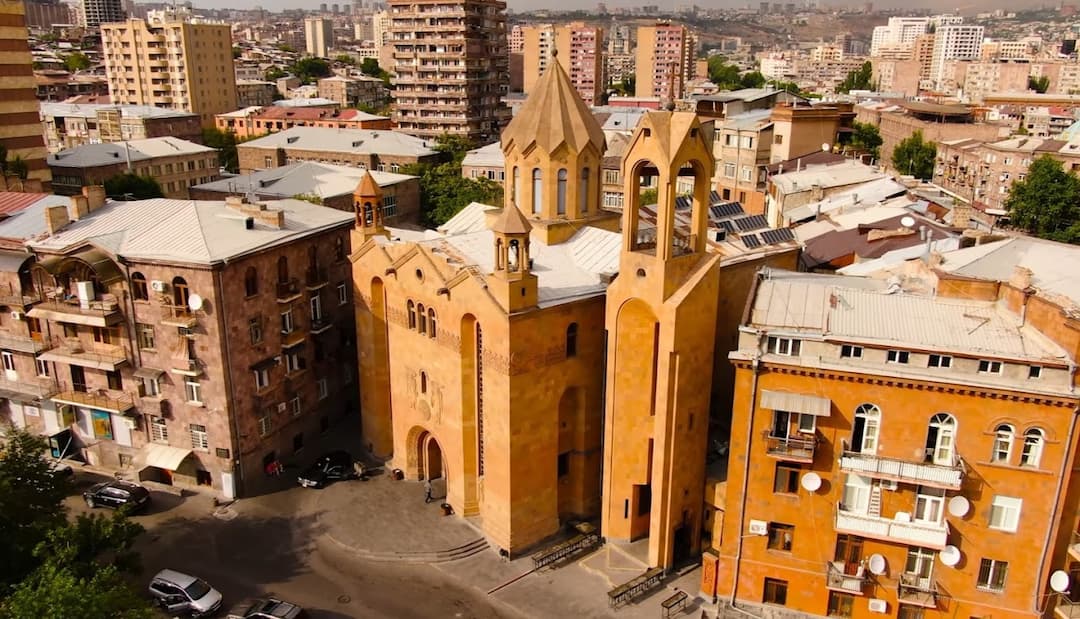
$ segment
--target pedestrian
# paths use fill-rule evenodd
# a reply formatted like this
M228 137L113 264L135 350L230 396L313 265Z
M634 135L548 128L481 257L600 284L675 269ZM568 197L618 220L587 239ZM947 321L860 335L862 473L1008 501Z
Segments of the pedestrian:
M364 463L361 461L356 461L354 464L354 473L357 479L363 480L366 479L366 472Z
M429 503L433 500L432 493L432 487L430 479L425 479L425 494L426 492L425 500L425 504Z

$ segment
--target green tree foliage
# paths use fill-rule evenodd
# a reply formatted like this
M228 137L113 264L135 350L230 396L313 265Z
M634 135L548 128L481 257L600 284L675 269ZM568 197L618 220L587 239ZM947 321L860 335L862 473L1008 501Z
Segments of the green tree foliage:
M501 184L485 178L466 178L462 176L461 163L466 153L475 146L471 141L464 137L445 134L436 139L434 149L442 153L447 160L437 164L416 164L402 167L401 173L419 176L422 212L426 225L437 226L443 224L471 202L477 202L498 206L503 205L503 192Z
M243 51L240 47L234 46L232 48L232 55L233 59L237 59L241 57L243 53Z
M792 81L772 80L768 82L775 90L788 92L794 94L801 95L803 94L802 90L798 85L798 84Z
M847 93L853 90L867 90L871 89L873 85L872 77L873 71L871 61L866 61L859 69L849 72L843 81L837 86L836 91L839 93Z
M641 191L639 204L644 205L650 205L657 204L658 200L658 190L655 188L649 188Z
M288 75L286 71L276 66L271 66L273 67L268 68L264 74L264 78L268 81L275 81L279 79Z
M899 143L894 149L892 155L892 166L902 174L914 176L919 179L928 179L932 177L936 152L936 146L931 142L925 141L921 130L916 130L910 136Z
M5 173L17 176L19 178L25 180L28 178L29 172L28 164L20 156L16 156L6 161L5 166Z
M767 80L760 71L751 71L739 76L740 84L742 88L760 88L764 86Z
M709 57L707 60L708 74L710 80L722 90L729 90L741 88L740 72L737 66L728 63L724 56L718 54Z
M1028 78L1028 88L1040 94L1046 93L1049 87L1050 83L1049 77L1045 76L1033 76Z
M114 566L104 566L88 576L79 577L69 568L47 565L38 570L15 588L10 596L0 604L0 619L65 619L73 617L88 619L148 619L153 616L153 612L144 597L125 582Z
M356 60L354 57L347 54L340 54L335 56L333 60L337 63L352 66L356 66Z
M93 64L87 55L81 52L74 52L74 53L64 56L63 61L66 69L72 73L90 68Z
M297 77L305 84L309 84L314 82L318 79L331 76L332 72L329 62L325 59L313 57L305 57L298 60L290 67L291 73Z
M360 69L363 74L381 79L385 85L389 86L391 77L390 73L381 68L376 58L364 58L360 65Z
M467 152L475 148L474 142L465 136L447 134L443 134L437 138L433 149L441 153L445 156L455 165L460 166Z
M880 158L880 147L883 142L878 127L872 124L854 121L852 127L852 132L849 146L856 150L870 155L875 159Z
M138 200L164 197L163 192L159 183L150 176L141 176L129 172L120 174L106 180L104 184L106 194L110 197L117 199L134 199Z
M203 145L219 150L219 164L229 172L236 173L239 171L237 149L237 139L234 133L220 130L215 127L207 127L202 130L202 137Z
M1080 245L1080 179L1070 171L1066 172L1061 162L1048 155L1042 155L1030 165L1025 179L1014 182L1004 206L1008 210L1011 224L1038 237Z

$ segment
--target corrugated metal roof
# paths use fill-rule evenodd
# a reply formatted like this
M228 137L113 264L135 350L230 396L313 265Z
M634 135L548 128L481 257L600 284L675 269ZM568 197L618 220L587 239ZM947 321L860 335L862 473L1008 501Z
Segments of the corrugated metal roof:
M1032 274L1032 285L1042 293L1063 297L1062 301L1080 309L1080 247L1029 237L1015 237L1008 239L962 249L945 254L940 269L963 276L992 280L1008 279L1017 267L1029 269Z
M0 193L0 214L11 214L23 210L36 202L49 195L45 193L34 193L12 192L5 191Z
M243 143L240 148L276 149L280 148L356 154L374 154L422 157L436 154L426 140L395 131L362 129L344 129L321 127L294 127L287 130L275 133Z
M286 198L298 195L316 195L323 199L353 193L365 173L365 169L307 161L303 161L276 168L256 171L249 174L232 176L194 186L198 189L227 193L245 193L250 191L260 196ZM370 173L380 187L387 187L416 177L408 175L376 171Z
M485 213L496 209L496 207L476 202L472 202L439 227L438 231L448 235L465 234L486 230Z

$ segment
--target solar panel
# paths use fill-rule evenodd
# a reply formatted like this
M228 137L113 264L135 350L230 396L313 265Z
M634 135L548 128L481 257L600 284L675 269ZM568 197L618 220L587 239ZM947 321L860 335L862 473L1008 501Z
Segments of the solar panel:
M765 216L761 215L752 215L734 220L737 227L742 231L749 231L769 227Z
M761 237L766 244L776 244L794 240L794 234L792 229L788 228L780 228L782 229L766 230L760 233Z
M710 192L710 205L715 205L721 202L721 199L718 193L714 190Z
M726 232L731 233L735 232L735 227L733 223L728 220L724 220L717 222L717 225L726 231Z
M715 218L730 217L744 214L740 204L736 202L729 202L725 203L717 204L710 207L710 213L711 217Z
M752 234L748 235L744 235L740 237L743 242L744 246L748 248L756 248L761 246L761 242L756 234Z
M692 199L687 196L678 196L676 199L676 209L689 209L692 204Z

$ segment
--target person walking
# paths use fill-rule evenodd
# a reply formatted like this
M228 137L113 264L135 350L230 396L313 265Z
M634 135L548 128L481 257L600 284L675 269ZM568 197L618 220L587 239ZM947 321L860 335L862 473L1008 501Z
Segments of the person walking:
M433 500L432 493L432 485L430 479L425 479L425 504L429 503Z

